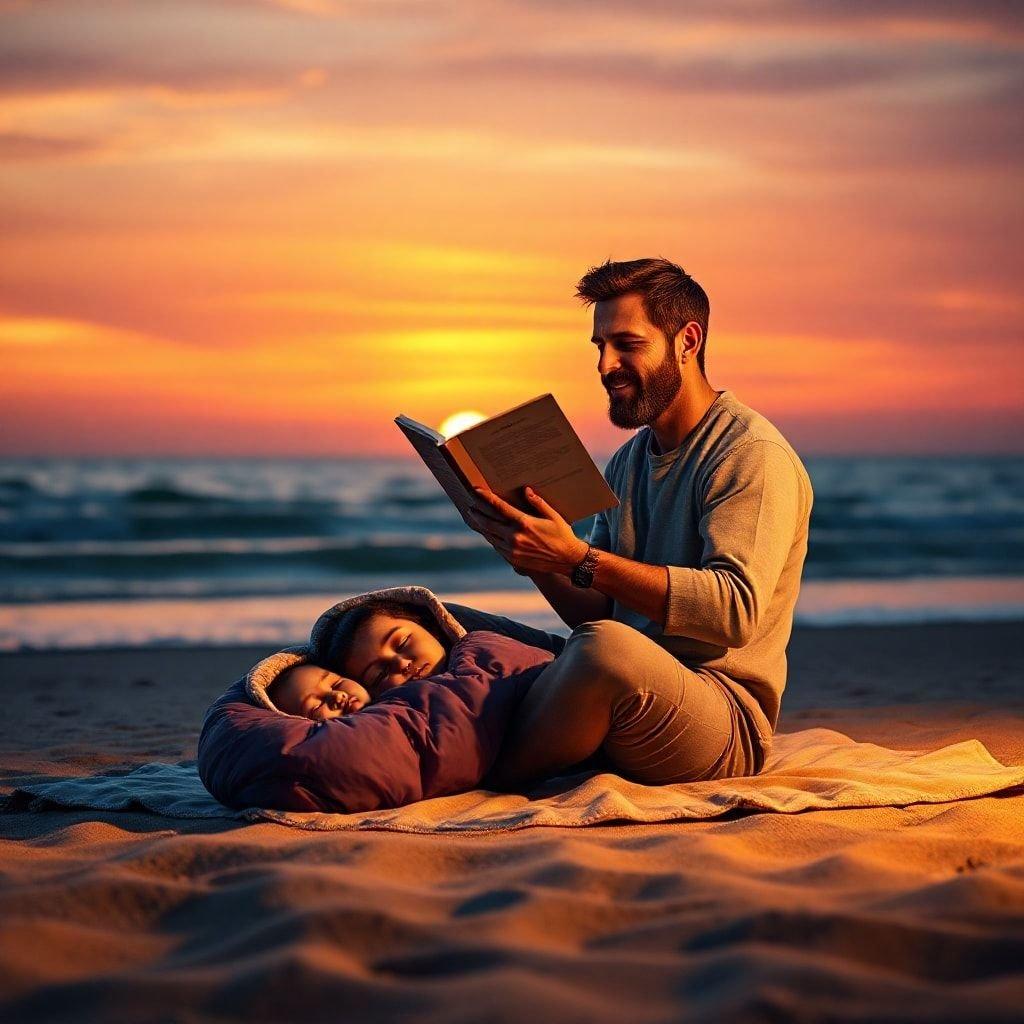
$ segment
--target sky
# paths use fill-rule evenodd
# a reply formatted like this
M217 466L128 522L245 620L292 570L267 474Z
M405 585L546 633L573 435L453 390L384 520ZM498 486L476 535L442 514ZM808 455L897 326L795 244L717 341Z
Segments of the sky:
M594 453L610 453L631 435L611 425L591 343L592 314L574 296L577 279L601 261L661 255L682 265L711 296L707 378L771 419L801 453L1024 451L1024 298L1022 294L1024 7L990 0L780 0L435 2L431 0L193 0L0 2L0 454L403 454L408 450L392 419L401 412L434 426L461 409L492 414L551 391Z

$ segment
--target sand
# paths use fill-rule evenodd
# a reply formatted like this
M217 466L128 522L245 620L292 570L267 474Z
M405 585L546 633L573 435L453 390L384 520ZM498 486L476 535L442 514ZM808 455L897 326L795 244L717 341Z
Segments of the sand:
M496 836L422 836L372 832L313 834L274 825L173 821L152 815L83 811L0 813L0 1020L222 1021L343 1020L656 1022L682 1020L1018 1021L1024 1018L1024 788L994 797L949 804L780 815L747 814L713 822L563 830L543 828ZM790 678L780 732L821 725L888 746L925 749L976 736L1004 763L1024 763L1024 632L1019 623L797 630L790 648ZM29 779L105 771L145 761L193 758L201 715L210 700L266 650L237 648L19 654L0 656L0 794Z

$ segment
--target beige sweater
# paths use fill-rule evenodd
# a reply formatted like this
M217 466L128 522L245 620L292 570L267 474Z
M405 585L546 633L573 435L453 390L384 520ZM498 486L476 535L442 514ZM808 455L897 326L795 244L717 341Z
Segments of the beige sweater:
M787 672L786 651L806 553L813 493L810 480L800 459L775 426L724 390L678 448L658 455L653 431L646 426L612 455L604 474L621 505L597 516L589 538L594 546L643 563L667 566L668 594L664 626L614 601L612 617L645 633L692 669L715 676L734 693L766 749L777 723Z

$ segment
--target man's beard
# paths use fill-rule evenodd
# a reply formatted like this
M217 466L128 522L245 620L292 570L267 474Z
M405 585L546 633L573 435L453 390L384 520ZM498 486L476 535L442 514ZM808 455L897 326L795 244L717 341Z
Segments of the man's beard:
M632 376L611 378L611 383L627 381L633 385L633 393L619 398L614 392L609 392L609 417L612 423L620 428L631 429L648 425L661 416L678 395L682 382L682 376L670 345L663 361L645 381Z

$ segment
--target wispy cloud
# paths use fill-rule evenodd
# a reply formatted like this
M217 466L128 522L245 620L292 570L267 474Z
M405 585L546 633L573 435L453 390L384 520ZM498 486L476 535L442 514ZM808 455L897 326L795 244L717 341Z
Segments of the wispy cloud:
M102 150L102 144L96 139L39 135L20 132L0 132L0 161L11 161L66 160L88 156Z

